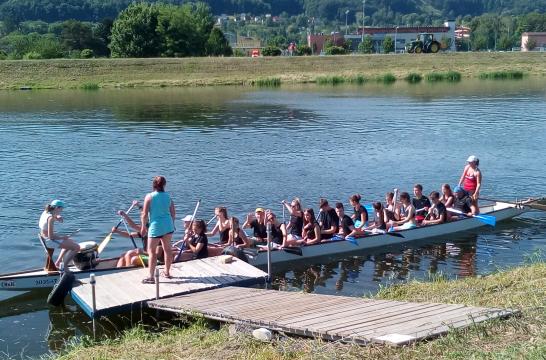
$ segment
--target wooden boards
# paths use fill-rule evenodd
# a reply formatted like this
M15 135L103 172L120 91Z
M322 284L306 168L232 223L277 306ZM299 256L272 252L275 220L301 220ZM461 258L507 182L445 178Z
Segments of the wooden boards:
M264 282L267 275L266 273L238 259L230 263L222 263L219 258L211 258L202 259L173 264L171 271L172 279L160 277L159 286L159 298L189 293L233 285L245 286ZM88 279L83 279L82 284L72 289L72 297L88 316L93 317L110 314L130 309L131 307L156 298L156 284L142 284L141 280L148 276L148 269L141 268L107 275L96 276L96 305L93 311L92 288Z
M511 315L512 311L499 309L472 307L461 305L426 303L415 303L395 301L364 299L338 296L298 293L235 287L217 289L147 302L149 307L172 312L190 314L199 313L209 318L227 322L240 323L299 335L364 344L375 342L400 345L444 334L450 329L464 327L484 320Z

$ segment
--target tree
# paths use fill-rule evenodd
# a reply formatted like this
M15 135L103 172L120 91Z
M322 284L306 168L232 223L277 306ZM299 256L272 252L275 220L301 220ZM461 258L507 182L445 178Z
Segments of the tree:
M262 51L262 55L265 56L280 56L282 52L280 48L271 46L266 46Z
M76 20L68 20L62 23L62 31L60 37L61 42L66 48L70 50L74 50L93 49L96 47L97 43L96 39L94 38L92 29L90 25Z
M527 50L530 51L534 50L535 49L537 45L536 40L532 39L529 39L524 45Z
M161 46L159 37L156 30L159 12L156 5L143 3L134 3L124 10L114 22L112 29L111 41L110 46L112 57L153 57L159 55Z
M312 55L312 49L307 45L299 45L297 48L297 55L302 56L308 56Z
M364 39L364 41L359 44L358 47L358 51L361 53L366 54L370 54L374 52L374 48L373 43L371 36L367 35Z
M213 28L205 46L205 51L206 55L211 56L230 56L234 53L226 38L221 30L217 28Z
M387 54L393 52L394 50L394 43L393 39L389 36L386 36L383 41L382 45L383 49L383 52Z

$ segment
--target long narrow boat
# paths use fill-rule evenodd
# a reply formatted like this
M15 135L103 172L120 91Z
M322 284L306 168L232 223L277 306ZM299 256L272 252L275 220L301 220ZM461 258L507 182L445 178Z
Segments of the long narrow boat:
M323 242L319 244L301 247L298 251L287 251L280 249L276 249L271 252L272 264L290 262L328 255L338 255L365 249L376 248L388 245L405 243L428 238L441 236L474 229L485 226L483 221L475 217L469 217L460 220L437 225L427 226L396 232L402 236L394 236L387 234L375 234L356 239L352 242L343 240ZM0 275L0 290L7 290L20 291L53 287L59 279L58 272L46 272L42 268ZM492 201L491 203L480 207L480 214L488 216L493 216L498 222L515 217L521 214L535 209L544 210L543 205L539 205L535 202L518 202L514 203L498 201ZM89 277L90 272L98 275L128 270L134 267L116 268L117 258L101 260L94 269L86 270L71 269L78 279ZM253 256L249 256L248 262L254 266L263 267L267 266L267 251L259 251Z

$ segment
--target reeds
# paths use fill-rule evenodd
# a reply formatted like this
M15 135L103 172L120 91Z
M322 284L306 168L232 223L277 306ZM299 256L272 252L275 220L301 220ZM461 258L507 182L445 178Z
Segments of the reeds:
M412 84L421 82L423 78L421 74L417 73L410 73L403 79L409 83L413 83Z
M516 70L507 70L505 71L500 71L488 72L480 73L479 78L482 79L503 80L512 79L521 79L524 77L524 73L522 71Z
M460 73L455 71L449 71L445 72L434 72L426 74L425 78L429 82L439 82L441 81L456 82L460 81L462 77Z
M274 78L266 78L258 79L253 82L253 85L260 87L280 87L281 85L281 79L277 77L272 77Z

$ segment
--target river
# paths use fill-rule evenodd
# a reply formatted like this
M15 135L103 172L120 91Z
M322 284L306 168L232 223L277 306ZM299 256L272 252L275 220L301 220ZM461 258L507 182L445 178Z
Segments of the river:
M0 92L0 180L3 198L0 213L0 253L4 254L3 273L43 265L43 252L36 238L38 218L45 204L59 197L66 203L61 233L81 229L75 239L101 241L117 221L114 210L127 208L132 199L140 199L150 190L152 176L160 174L167 178L167 190L173 195L179 219L192 211L198 198L202 201L198 216L209 219L216 205L226 205L229 213L242 219L257 206L270 208L281 216L280 200L300 196L304 205L316 208L320 197L348 204L348 196L358 192L366 200L383 199L385 192L396 187L411 193L414 183L421 183L427 195L445 182L455 185L470 153L478 156L484 177L483 196L510 200L546 194L544 145L546 141L546 80L526 80L510 82L466 80L456 84L384 85L367 84L361 87L284 86L278 90L235 87L201 88L116 89L93 91L66 90ZM546 213L528 213L514 220L472 232L395 247L388 247L340 258L327 258L276 270L274 285L277 289L357 296L375 293L380 285L439 276L451 278L479 275L544 257L546 242ZM13 357L36 356L59 348L69 336L89 334L89 321L76 309L47 309L44 293L26 293L2 302L0 321L0 356ZM104 254L114 256L131 247L128 240L114 237ZM115 334L119 325L104 328L104 334Z

